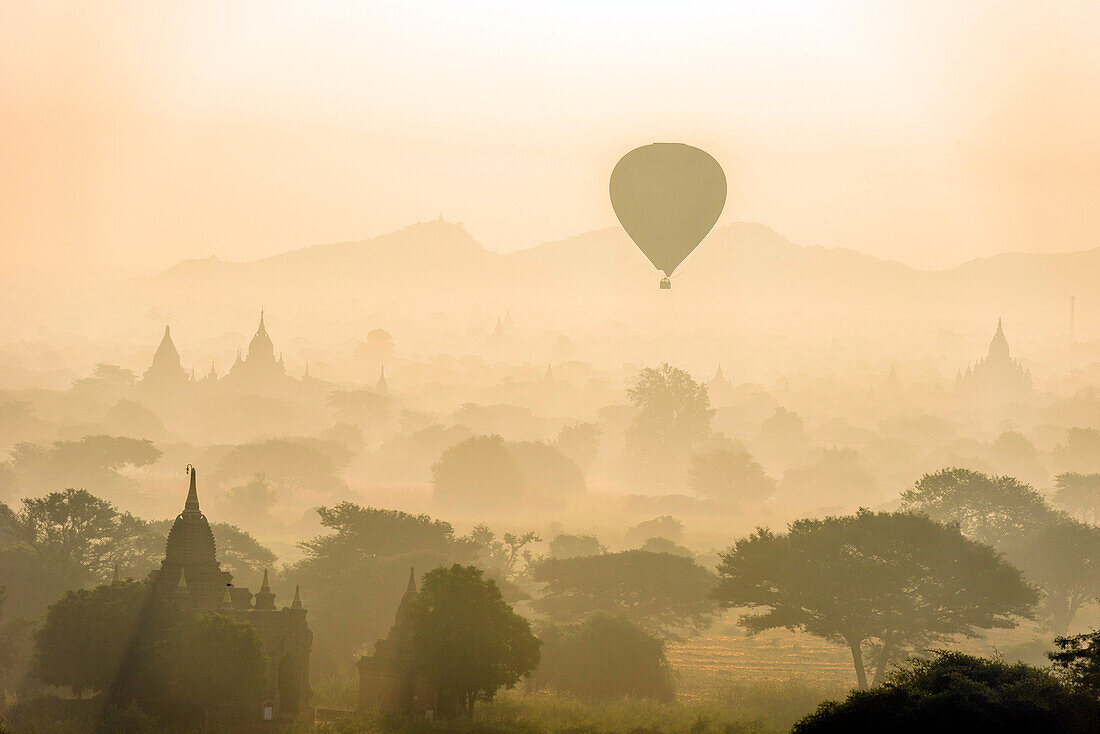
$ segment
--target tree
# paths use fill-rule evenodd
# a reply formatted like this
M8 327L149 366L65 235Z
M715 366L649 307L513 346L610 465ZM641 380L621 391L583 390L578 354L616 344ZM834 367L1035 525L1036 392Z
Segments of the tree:
M1019 573L991 548L963 536L956 527L936 523L923 516L909 513L876 513L861 509L856 515L794 521L785 535L762 529L738 541L722 555L715 597L728 607L751 607L738 621L752 633L774 628L798 629L850 647L859 688L868 687L862 647L873 644L877 665L876 682L881 681L888 665L907 650L923 648L956 635L977 636L979 629L1015 627L1017 617L1030 617L1038 595Z
M600 544L596 536L587 535L558 534L550 543L549 549L550 557L557 559L565 559L586 556L598 555L606 552L606 548Z
M370 435L386 425L393 415L393 398L369 388L343 391L337 390L329 394L328 401L339 421L349 423L360 427L366 435Z
M637 412L626 433L628 455L640 478L661 487L673 487L684 478L690 456L710 435L713 414L705 385L697 382L685 371L664 364L657 368L645 368L640 371L634 385L628 389L628 395Z
M523 500L526 490L525 479L519 466L500 435L472 437L447 449L432 468L434 498L443 505L455 508L474 509L478 507L514 507Z
M684 532L683 523L669 515L663 515L653 519L642 522L628 529L625 534L625 541L628 545L637 546L642 544L652 538L663 538L677 543L683 540Z
M1100 431L1094 428L1073 427L1068 430L1064 444L1059 445L1053 452L1056 460L1064 470L1071 472L1092 473L1100 471Z
M10 464L18 486L33 492L58 488L79 486L98 492L110 492L130 484L119 472L126 467L139 467L154 464L163 453L150 441L131 438L101 435L88 435L77 441L57 441L47 446L19 442L12 451Z
M672 672L666 657L664 641L640 629L624 617L597 612L575 625L548 627L541 636L543 642L541 660L533 679L536 686L549 688L581 698L596 701L629 697L669 701L674 695Z
M562 427L553 443L558 449L577 464L582 470L587 471L592 467L599 454L602 427L595 423L576 423Z
M827 701L793 727L792 734L812 734L838 732L888 732L911 733L945 730L1022 734L1034 732L1057 732L1075 734L1100 730L1100 699L1066 685L1048 671L1021 663L1013 664L966 655L958 652L938 652L932 659L913 661L908 668L894 672L883 685L872 690L853 690L843 702Z
M537 533L531 531L518 535L507 531L498 540L495 534L487 525L477 525L471 533L469 538L479 546L479 559L490 570L500 575L503 580L514 583L527 571L535 558L529 546L542 541ZM521 560L524 565L520 567Z
M1048 524L1033 534L1009 546L1008 555L1044 592L1043 604L1052 630L1059 635L1065 635L1082 605L1100 595L1100 528L1063 517Z
M152 603L149 584L145 582L124 581L118 584L68 592L48 608L43 625L34 633L35 651L31 669L36 678L48 684L69 687L78 698L84 690L107 691L117 683L148 605Z
M494 581L482 579L482 571L474 567L456 564L448 568L437 568L426 574L419 592L410 603L409 618L412 631L414 667L430 680L438 693L443 714L463 710L471 713L477 700L491 700L500 687L509 688L532 672L538 664L540 642L531 631L529 623L504 601Z
M665 638L700 632L709 626L716 612L716 606L710 597L715 585L715 576L688 557L634 550L610 554L562 559L546 559L532 567L533 581L546 584L540 597L533 602L535 609L554 621L568 623L597 610L621 615L648 632Z
M939 522L957 523L966 536L1001 549L1007 543L1035 533L1054 519L1053 513L1039 492L1014 478L1006 476L992 476L967 469L949 468L921 477L912 488L902 493L902 508L922 513Z
M221 705L236 701L258 699L265 683L266 663L260 638L254 628L248 623L240 623L225 615L207 612L186 615L168 636L165 647L164 666L165 694L173 710L177 712L201 712L204 719Z
M117 510L112 504L83 490L68 489L41 497L24 499L21 511L16 513L0 505L0 522L5 528L0 534L10 536L10 542L0 542L0 582L7 586L18 616L34 617L66 591L110 578L115 567L146 570L163 552L163 534L159 540L159 547L151 546L145 538L146 528L144 521Z
M456 537L450 524L422 515L359 506L346 502L330 507L322 507L317 510L326 533L298 544L305 556L287 569L277 585L290 590L295 583L311 590L310 616L315 629L324 629L326 634L315 637L311 665L313 671L330 673L349 663L348 650L355 650L385 635L393 619L393 614L406 588L410 567L424 569L457 562L470 563L478 548L470 539Z
M263 473L257 473L243 484L232 487L225 492L219 504L225 510L228 517L236 522L252 526L263 525L270 521L270 511L276 500L278 493L267 480Z
M1056 491L1053 498L1056 505L1084 522L1091 522L1095 524L1100 515L1100 473L1086 474L1068 472L1058 475L1055 479Z
M350 464L352 454L343 444L333 441L298 438L281 438L235 446L222 457L215 470L216 481L221 484L250 479L261 473L279 491L286 493L305 490L325 492L334 492L346 487L339 473Z
M1100 697L1100 631L1094 630L1090 633L1067 637L1057 637L1054 642L1057 650L1048 654L1056 670L1072 685L1096 697Z
M689 477L689 486L696 495L732 501L738 504L767 500L775 491L775 481L766 475L760 464L746 451L717 449L693 456Z
M523 476L525 485L528 490L543 497L555 497L583 493L586 488L584 474L576 463L554 446L540 441L527 441L506 444Z

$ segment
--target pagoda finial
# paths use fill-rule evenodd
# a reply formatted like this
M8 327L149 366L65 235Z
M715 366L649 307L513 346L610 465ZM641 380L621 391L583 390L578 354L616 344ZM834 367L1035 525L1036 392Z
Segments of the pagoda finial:
M184 512L201 512L197 495L196 476L196 472L192 464L188 464L187 468L190 478L189 489L185 505Z
M260 591L263 593L269 593L270 591L268 572L268 569L265 568L262 582Z
M291 609L303 609L302 604L300 596L300 586L296 584L294 597L292 602Z
M416 594L417 590L416 588L415 571L414 567L410 567L410 573L406 591L406 595Z

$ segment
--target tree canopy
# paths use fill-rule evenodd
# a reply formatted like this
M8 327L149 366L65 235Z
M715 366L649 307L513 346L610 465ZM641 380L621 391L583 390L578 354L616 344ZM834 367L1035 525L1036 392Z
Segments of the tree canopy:
M534 581L545 584L540 597L533 602L536 609L555 622L569 623L597 610L621 615L648 632L665 638L700 632L710 625L717 610L710 596L715 584L715 577L689 557L635 550L617 553L561 559L548 559L534 565L532 575Z
M689 475L689 486L696 495L731 501L740 504L766 500L775 492L776 482L766 475L762 467L748 452L741 450L716 449L693 456Z
M967 469L950 468L920 477L913 488L902 493L902 508L925 514L934 520L947 523L957 523L966 536L1002 549L1007 542L1033 533L1052 520L1052 511L1038 491L1014 478L1007 476L993 476Z
M531 631L529 623L505 602L495 582L483 578L480 569L456 564L448 568L440 567L425 574L420 590L410 603L409 616L412 633L415 667L431 681L439 695L442 713L470 711L478 700L491 700L499 688L509 688L532 672L538 664L540 642Z
M1038 595L1017 569L1008 564L992 548L965 537L955 528L912 513L875 513L862 509L857 515L794 521L784 535L763 528L740 540L722 555L716 598L729 607L751 607L739 620L751 632L780 627L799 629L849 646L860 688L868 687L862 647L870 642L876 645L877 679L881 680L888 665L906 651L957 635L975 636L980 629L1014 627L1018 617L1030 617Z
M514 507L524 498L527 489L525 477L513 454L499 435L483 436L469 438L447 449L432 468L433 490L436 500L447 506L469 509L477 507Z
M672 672L666 657L664 641L642 630L623 617L597 612L577 624L562 626L549 626L542 634L542 657L534 676L534 684L590 700L611 700L626 697L671 701L674 694Z

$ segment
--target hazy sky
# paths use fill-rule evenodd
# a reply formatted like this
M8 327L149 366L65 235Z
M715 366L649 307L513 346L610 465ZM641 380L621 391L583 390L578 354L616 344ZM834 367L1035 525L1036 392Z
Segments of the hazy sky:
M1100 2L683 2L254 2L9 2L0 6L0 266L52 263L160 268L185 257L251 258L309 244L368 237L444 213L492 249L507 250L614 224L606 179L621 153L654 140L680 140L708 149L726 168L731 194L722 221L759 220L803 244L849 247L921 266L939 267L1006 250L1053 251L1097 246L1100 229Z

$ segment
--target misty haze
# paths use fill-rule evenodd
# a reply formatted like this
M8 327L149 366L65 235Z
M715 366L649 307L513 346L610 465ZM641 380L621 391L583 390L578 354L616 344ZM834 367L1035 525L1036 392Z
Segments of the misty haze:
M1099 9L1075 3L734 3L656 4L211 3L8 3L0 18L0 734L294 733L746 734L895 731L1100 732L1100 103Z

